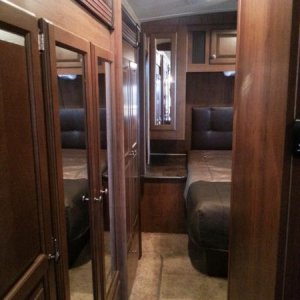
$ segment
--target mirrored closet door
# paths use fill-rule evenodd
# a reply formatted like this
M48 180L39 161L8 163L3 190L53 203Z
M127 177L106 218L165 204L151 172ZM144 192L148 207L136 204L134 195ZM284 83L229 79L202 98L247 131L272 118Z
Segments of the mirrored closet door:
M57 219L54 225L61 256L57 263L57 270L60 287L64 294L61 298L82 299L104 299L105 289L104 284L109 281L112 265L104 268L105 261L109 264L112 260L112 249L109 239L111 226L106 221L106 211L110 211L104 199L108 199L109 180L106 180L107 187L103 187L100 181L105 177L109 178L109 170L106 155L107 141L105 108L108 92L106 76L109 71L109 65L104 64L99 66L101 76L99 83L104 86L104 92L99 87L99 97L94 98L92 93L90 43L66 31L42 21L41 26L45 36L45 51L42 56L44 74L45 96L48 107L47 118L50 166L53 196L52 197L53 212L57 214ZM108 243L106 246L103 232L107 229ZM108 255L104 259L104 254L106 247ZM95 116L96 106L99 114ZM103 271L108 269L107 276Z
M99 266L102 272L102 283L103 295L106 295L108 299L111 299L116 287L114 286L117 282L116 261L115 231L114 214L114 194L111 186L112 180L112 166L111 119L111 63L114 55L110 52L91 44L92 66L92 79L93 92L94 116L97 124L95 138L97 139L95 152L96 154L96 179L97 183L96 188L98 195L95 208L95 213L97 216L95 226L97 232L101 233L100 238L96 240L99 244L99 252L95 254L100 258Z

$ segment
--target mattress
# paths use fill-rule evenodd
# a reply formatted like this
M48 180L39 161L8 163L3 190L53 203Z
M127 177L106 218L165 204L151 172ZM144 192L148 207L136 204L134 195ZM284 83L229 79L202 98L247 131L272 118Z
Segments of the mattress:
M86 202L82 201L83 196L89 196L88 176L87 151L84 149L62 149L63 174L64 190L64 199L67 233L69 266L73 265L83 248L89 240L89 229L90 227L88 206ZM106 151L103 150L103 154L101 157L100 168L100 175L106 170Z
M203 247L217 249L228 249L228 225L230 205L231 175L231 156L232 152L229 150L190 150L188 158L188 176L184 194L186 201L187 217L189 236L194 242Z
M189 236L193 242L199 245L199 246L211 249L219 249L228 250L228 229L230 210L230 196L231 182L212 182L198 181L191 184L188 192L186 205L188 226L187 225Z
M71 179L75 180L80 179L88 179L87 156L87 151L84 149L62 149L63 174L63 179ZM106 158L107 154L106 150L101 150L102 154L100 157L100 175L105 171L107 167Z
M232 150L190 150L188 156L188 175L186 184L184 194L185 199L187 199L187 195L191 184L198 181L207 182L231 182L231 172L232 154Z

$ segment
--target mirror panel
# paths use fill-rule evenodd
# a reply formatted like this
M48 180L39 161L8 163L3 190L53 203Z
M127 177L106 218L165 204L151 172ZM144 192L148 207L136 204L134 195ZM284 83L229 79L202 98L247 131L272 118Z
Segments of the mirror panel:
M110 73L110 64L104 61L100 58L97 59L98 70L98 74L97 78L98 82L99 96L98 103L100 123L100 150L99 152L100 156L99 160L100 164L100 186L102 187L102 191L107 191L107 193L102 195L103 199L103 212L102 217L104 232L103 230L104 265L105 287L107 292L111 284L114 269L112 255L112 250L114 246L114 242L111 223L111 216L110 201L108 192L110 189L109 179L108 156L107 148L108 150L107 129L107 102L110 101L110 87L109 83Z
M155 60L155 120L154 118L155 125L166 125L171 124L171 109L172 105L171 92L171 85L172 81L171 70L171 39L167 38L165 39L156 39Z
M76 299L84 294L86 299L93 299L93 286L90 242L90 225L88 200L89 196L89 186L86 139L86 115L84 93L84 72L83 55L60 46L56 46L56 59L59 107L61 141L62 169L66 223L69 269L70 289L71 299Z
M176 86L176 34L164 34L151 34L151 58L150 62L151 64L150 71L151 69L150 86L150 120L151 130L175 130L176 118L176 92L175 94Z

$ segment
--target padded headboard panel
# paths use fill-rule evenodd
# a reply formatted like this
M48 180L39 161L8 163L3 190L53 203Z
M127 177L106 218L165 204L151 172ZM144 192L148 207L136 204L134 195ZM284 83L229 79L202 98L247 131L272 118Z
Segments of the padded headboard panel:
M85 110L82 108L65 108L60 110L60 116L61 138L62 148L85 149L86 147L86 139L85 116ZM102 149L106 149L106 112L105 108L100 108L100 124L101 132L100 130L101 146Z
M232 149L232 138L233 116L233 107L192 107L192 136L191 147L192 149L209 150L228 150Z

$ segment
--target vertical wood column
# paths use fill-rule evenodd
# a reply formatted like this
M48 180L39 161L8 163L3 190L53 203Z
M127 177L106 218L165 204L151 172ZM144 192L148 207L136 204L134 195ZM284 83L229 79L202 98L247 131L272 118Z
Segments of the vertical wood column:
M114 189L116 213L116 236L117 258L117 267L120 272L120 299L127 299L128 290L127 285L127 250L126 217L125 169L124 148L124 118L123 93L122 52L122 25L121 4L121 0L114 0L114 30L113 34L114 62L112 66L112 78L114 78L114 82L112 82L112 141L114 152L112 154L113 158L113 176L112 188Z
M290 163L284 159L288 102L289 71L290 59L290 42L292 19L293 1L271 0L262 1L256 0L244 0L239 2L237 73L235 95L233 162L231 216L229 282L229 300L264 300L279 299L282 292L281 279L285 243L286 209L288 202L286 194L285 166Z

